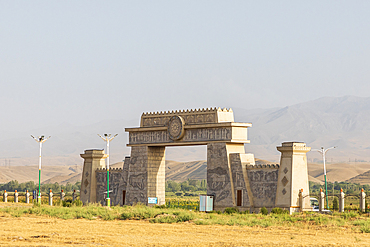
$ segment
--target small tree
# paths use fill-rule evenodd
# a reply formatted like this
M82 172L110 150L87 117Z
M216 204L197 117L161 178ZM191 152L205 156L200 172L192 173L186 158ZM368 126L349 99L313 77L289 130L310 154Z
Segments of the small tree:
M337 197L334 197L333 204L333 210L339 210L338 200Z

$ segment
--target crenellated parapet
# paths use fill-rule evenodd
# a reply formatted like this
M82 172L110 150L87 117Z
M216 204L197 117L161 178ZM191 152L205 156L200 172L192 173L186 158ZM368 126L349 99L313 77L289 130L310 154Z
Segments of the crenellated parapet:
M141 122L140 127L163 127L168 126L169 121L171 117L176 116L181 116L183 119L185 124L189 125L202 124L216 123L229 122L234 122L234 117L232 109L222 108L224 109L213 107L215 108L210 108L179 110L152 112L143 113L141 117Z
M121 172L124 170L121 168L111 168L110 167L109 172ZM105 168L99 168L95 171L98 172L107 172L107 169Z
M255 165L247 165L246 168L249 169L277 169L281 166L278 164L257 164Z

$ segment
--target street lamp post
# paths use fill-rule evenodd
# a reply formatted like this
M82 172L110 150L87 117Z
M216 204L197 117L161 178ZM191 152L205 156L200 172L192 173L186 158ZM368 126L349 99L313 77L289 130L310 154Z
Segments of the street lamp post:
M39 187L38 200L38 204L41 204L41 172L41 165L42 149L42 143L43 143L51 137L50 135L48 138L43 137L45 136L40 136L37 138L35 138L32 134L31 136L32 138L39 143Z
M326 153L328 150L336 148L337 147L332 147L325 149L323 148L325 147L321 147L321 149L316 149L312 151L317 151L322 154L324 170L325 187L326 199L327 209L329 209L328 198L327 186L326 165Z
M106 204L109 208L110 206L109 188L109 142L113 140L118 134L116 134L112 137L111 138L111 134L104 134L104 137L102 137L99 133L98 136L102 138L106 143L106 151L107 157L106 161L107 177L107 193Z

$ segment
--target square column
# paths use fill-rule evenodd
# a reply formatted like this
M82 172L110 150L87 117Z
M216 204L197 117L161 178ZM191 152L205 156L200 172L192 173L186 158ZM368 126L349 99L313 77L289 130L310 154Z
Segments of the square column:
M214 210L222 210L227 207L236 207L236 199L230 159L230 153L237 153L244 154L244 144L216 143L207 144L207 195L215 195L214 202Z
M308 172L307 169L307 160L306 153L310 151L311 147L306 147L306 144L301 142L284 142L281 146L276 148L281 152L280 169L279 167L277 186L275 206L282 208L287 209L291 212L298 212L301 210L306 211L311 210L309 196ZM299 195L303 188L302 196L303 204L300 204Z
M158 197L158 205L162 205L165 204L165 147L134 146L131 150L130 164L129 168L126 200L126 204L131 205L139 202L148 205L148 197Z
M79 155L84 159L84 163L82 177L81 190L80 195L80 199L84 204L89 203L97 203L96 187L97 189L96 170L105 167L105 159L109 156L104 153L104 150L85 150L84 153Z

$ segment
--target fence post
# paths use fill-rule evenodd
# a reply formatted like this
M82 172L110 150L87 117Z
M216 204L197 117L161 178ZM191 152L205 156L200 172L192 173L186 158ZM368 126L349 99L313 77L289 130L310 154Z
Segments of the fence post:
M72 194L72 200L75 201L77 196L76 190L74 190Z
M60 197L61 201L64 201L65 199L65 194L62 188L61 192L61 196Z
M26 195L25 193L26 199L26 203L29 204L29 199L30 195L27 189L26 191Z
M14 202L17 203L18 203L18 194L17 190L15 190L14 195Z
M342 188L341 188L340 192L339 207L339 212L342 213L344 212L344 201L345 195Z
M4 202L7 202L7 195L8 195L6 191L7 190L4 190L3 199Z
M365 207L365 199L366 195L363 188L361 189L360 198L360 210L361 212L365 212L366 208Z
M37 193L35 189L32 193L33 197L33 203L35 203L35 199L37 204Z
M320 188L319 204L319 212L323 212L324 208L325 195L323 191L322 192L322 188Z
M299 193L299 201L300 211L303 212L303 205L304 207L303 202L303 189L301 189Z
M50 188L49 197L49 205L52 206L53 204L53 194L51 189Z

